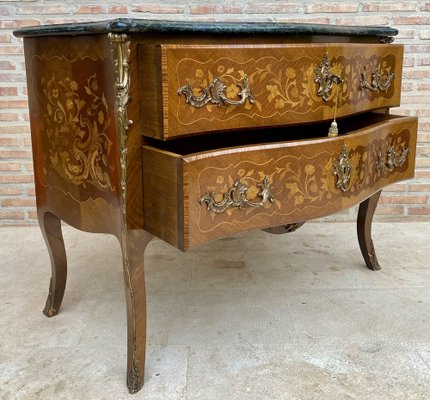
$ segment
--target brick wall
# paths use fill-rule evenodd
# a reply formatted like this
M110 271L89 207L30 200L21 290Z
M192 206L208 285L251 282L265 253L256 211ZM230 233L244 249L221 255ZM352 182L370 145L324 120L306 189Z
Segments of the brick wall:
M238 0L234 2L223 0L201 2L197 0L174 0L143 1L132 4L108 0L90 3L82 1L28 0L21 1L0 0L0 224L23 224L34 223L36 218L32 171L32 165L22 42L12 36L12 30L23 26L102 19L130 16L140 18L156 18L186 20L271 21L371 25L388 25L398 28L400 32L397 41L406 44L405 54L402 107L394 112L406 115L420 116L416 174L414 180L390 186L385 190L377 211L379 218L424 219L430 219L430 23L430 2L418 1L329 1L321 2L288 1ZM355 218L355 210L349 210L330 218L338 220L349 220Z

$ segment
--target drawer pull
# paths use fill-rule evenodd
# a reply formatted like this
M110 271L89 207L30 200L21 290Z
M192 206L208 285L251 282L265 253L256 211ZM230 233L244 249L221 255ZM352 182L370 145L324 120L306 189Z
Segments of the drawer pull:
M330 97L330 92L334 83L336 84L340 84L344 81L340 77L332 73L330 67L330 60L327 52L325 52L319 67L313 69L314 70L316 77L314 80L319 86L317 93L318 96L322 97L324 101L328 101Z
M394 73L387 73L384 78L381 73L379 68L374 69L369 73L364 67L364 72L361 73L360 86L360 90L370 90L375 92L380 91L388 91L389 87L390 87L395 75ZM370 76L370 84L369 81L369 74Z
M335 186L345 192L348 190L349 182L352 170L352 166L349 160L349 152L345 144L343 143L341 151L337 159L333 163L333 175L338 177L338 179Z
M378 160L376 163L376 167L378 178L383 171L392 172L395 168L399 168L403 166L407 159L407 156L409 152L409 148L404 147L399 151L395 150L394 146L389 146L385 156L383 156L383 151L381 150L378 155Z
M262 200L259 202L253 202L248 200L246 196L249 187L245 184L241 183L239 180L234 182L233 187L229 189L227 193L221 201L216 202L214 193L212 191L201 196L199 200L200 204L206 203L207 207L207 210L217 213L222 213L230 207L236 207L240 209L246 206L259 208L264 206L267 201L274 202L274 196L271 190L270 184L268 176L265 176L262 183L256 185L261 189L258 195Z
M188 84L181 87L177 90L178 95L185 95L185 102L197 108L202 107L210 102L211 103L220 106L225 104L232 105L241 105L245 103L247 99L252 105L255 101L250 89L248 76L244 75L242 82L235 83L242 90L237 94L240 98L240 100L233 100L228 98L225 93L227 88L226 84L217 76L207 88L201 88L202 94L198 96L194 96L194 89L192 84Z

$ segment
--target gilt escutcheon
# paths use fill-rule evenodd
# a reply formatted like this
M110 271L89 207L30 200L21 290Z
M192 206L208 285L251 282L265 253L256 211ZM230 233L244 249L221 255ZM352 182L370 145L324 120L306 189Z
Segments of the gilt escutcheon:
M316 77L314 80L319 86L317 91L317 95L323 98L324 101L328 101L330 97L330 93L333 86L333 84L340 84L344 81L340 77L332 73L330 64L330 60L327 52L325 52L319 67L313 69L314 70Z
M337 177L336 187L340 189L344 192L348 190L350 177L352 172L352 166L349 160L349 152L345 144L343 143L341 151L337 159L333 163L333 175Z

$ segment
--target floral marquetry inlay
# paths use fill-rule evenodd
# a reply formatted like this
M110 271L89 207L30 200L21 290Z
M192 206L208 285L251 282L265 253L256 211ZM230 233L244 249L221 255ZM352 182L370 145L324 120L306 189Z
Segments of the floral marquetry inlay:
M378 171L376 166L381 154L381 148L387 149L386 143L395 143L398 149L408 148L410 133L406 129L394 134L389 134L383 139L374 139L368 144L365 139L360 143L342 145L341 140L321 151L317 144L309 143L301 147L300 151L281 149L266 149L268 156L264 156L264 152L251 155L249 160L241 160L236 164L229 164L224 167L203 167L196 177L198 183L193 204L199 211L199 229L203 232L211 231L224 224L245 223L252 219L274 218L275 215L288 216L294 213L303 213L311 210L317 214L316 210L339 209L341 203L360 195L382 183L388 173ZM273 196L273 202L267 201L257 207L226 207L220 212L209 207L208 201L221 205L228 202L233 203L232 188L239 185L246 189L245 195L248 202L257 203L262 200L262 190L261 183L264 179L270 182L270 191ZM407 167L406 163L398 162L399 166L391 173L402 173ZM197 204L203 193L209 193L208 200ZM395 157L400 160L400 149ZM388 162L384 157L384 161L388 166ZM231 160L230 156L225 158Z
M236 117L263 118L274 118L274 122L287 116L291 120L301 121L313 113L322 112L325 108L332 110L335 105L337 92L337 105L340 115L347 113L349 109L363 109L365 103L379 102L383 99L389 100L396 95L392 86L382 91L362 90L363 72L377 69L384 76L390 76L396 69L396 57L392 54L375 54L371 49L361 48L357 50L317 47L305 53L293 48L258 49L245 47L237 49L230 56L222 56L227 50L218 48L203 50L201 59L197 50L193 51L193 57L188 57L187 49L169 49L167 59L178 60L173 62L172 68L167 68L169 85L173 85L170 91L172 97L169 110L183 127L201 121L231 121ZM177 92L178 88L187 88L188 97L197 99L206 98L212 82L218 79L224 83L226 98L233 102L228 106L220 107L210 101L200 102L198 108L187 102ZM241 97L241 89L244 78L249 83L254 101L247 101L240 106L233 101ZM332 90L332 84L338 84L338 90ZM219 59L213 55L220 55ZM208 57L209 53L213 58Z
M103 191L111 191L115 190L110 178L114 165L110 164L109 159L112 143L107 134L107 130L111 124L108 103L102 88L95 73L90 76L82 83L68 77L57 78L56 73L41 78L41 89L45 98L43 114L44 132L47 142L47 150L42 161L44 174L49 174L50 170L54 170L61 176L72 184L85 187L91 185Z

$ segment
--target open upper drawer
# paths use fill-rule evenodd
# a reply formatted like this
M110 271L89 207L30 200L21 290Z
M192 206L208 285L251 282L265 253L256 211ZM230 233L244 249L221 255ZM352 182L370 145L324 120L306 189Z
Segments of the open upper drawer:
M138 51L140 100L143 135L164 140L184 135L238 129L287 125L332 119L337 100L337 115L341 117L369 110L400 105L400 98L403 46L390 44L314 44L197 45L139 45Z

